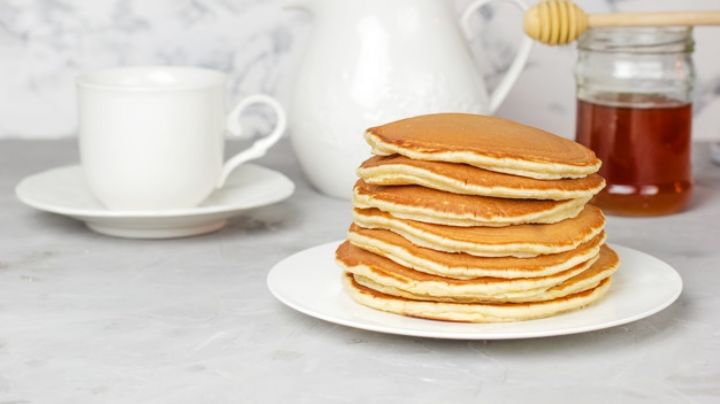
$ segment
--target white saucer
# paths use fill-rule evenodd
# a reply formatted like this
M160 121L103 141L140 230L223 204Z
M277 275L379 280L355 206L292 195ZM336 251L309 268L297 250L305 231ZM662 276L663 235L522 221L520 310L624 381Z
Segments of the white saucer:
M621 267L615 276L609 292L600 302L584 309L544 319L507 323L479 324L446 322L411 318L375 310L355 303L343 289L341 282L341 271L334 261L334 252L340 242L333 242L299 252L283 260L272 269L267 278L268 287L275 297L288 306L308 315L334 323L356 328L392 334L449 339L477 340L530 338L572 334L598 330L632 322L652 315L667 307L678 298L682 289L682 280L675 270L664 262L650 255L625 247L612 245L621 257Z
M16 188L16 195L23 203L40 210L72 217L85 222L88 227L97 232L114 236L133 238L167 238L182 237L203 234L218 230L224 226L228 218L235 216L244 210L272 204L288 198L294 192L294 184L282 174L274 170L251 164L244 164L233 172L222 189L215 190L201 206L188 209L153 211L122 211L106 209L92 196L87 186L81 167L77 165L52 169L26 178L20 182Z

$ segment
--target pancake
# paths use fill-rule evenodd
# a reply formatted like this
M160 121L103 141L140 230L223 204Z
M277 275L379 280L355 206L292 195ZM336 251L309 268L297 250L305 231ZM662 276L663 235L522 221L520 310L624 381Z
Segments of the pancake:
M491 277L512 279L548 276L567 270L598 255L600 246L605 241L605 233L602 232L589 241L572 250L560 253L529 258L503 257L479 257L461 253L447 253L417 246L400 236L390 231L377 229L366 229L353 224L348 231L348 241L356 246L391 260L400 265L425 273L455 279L471 279L481 277Z
M461 322L504 322L525 320L546 317L588 306L603 297L609 288L611 281L611 277L604 279L594 288L559 298L542 302L524 303L473 304L463 303L444 303L419 301L388 295L362 285L355 281L352 274L343 274L346 288L353 299L360 304L376 309L397 314L414 317L428 319Z
M482 169L465 164L460 164L430 161L414 160L398 155L390 156L375 156L367 160L358 168L357 173L366 183L376 185L417 185L457 194L472 195L520 199L562 200L591 198L605 187L605 180L596 173L586 177L575 179L541 180L496 172Z
M554 254L575 249L580 245L589 241L602 232L605 220L601 210L591 205L586 205L582 212L574 218L551 224L522 225L502 227L457 227L433 224L396 218L377 209L354 209L354 221L359 227L385 229L400 235L416 245L440 251L490 257L512 256L517 257L531 257L543 254Z
M597 259L597 256L566 271L543 277L509 279L486 277L467 280L457 280L445 278L416 271L357 247L346 241L336 251L336 262L347 272L356 276L356 281L365 278L380 285L403 291L416 296L423 296L431 300L436 300L444 301L449 298L453 299L470 300L476 302L504 302L519 298L528 298L539 295L544 291L588 270Z
M480 226L498 227L521 224L538 223L554 223L577 216L589 199L578 199L563 201L552 201L509 199L480 196L458 195L419 186L378 186L366 184L361 180L356 183L354 188L353 203L354 207L363 209L376 208L389 213L395 217L429 223L463 227Z
M583 291L597 287L603 280L612 276L619 269L621 262L617 252L610 248L607 244L603 244L597 261L587 270L571 278L566 281L547 290L544 294L545 297L554 298Z
M365 137L374 154L382 156L398 154L417 160L439 161L468 164L492 171L539 179L581 178L596 172L602 164L591 150L575 142L539 129L496 117L461 113L443 113L408 118L368 129Z
M443 278L433 279L418 278L401 272L397 272L391 267L384 267L384 270L364 271L356 267L347 269L346 272L353 273L355 280L362 285L385 294L416 300L455 303L509 303L537 302L555 299L596 287L602 280L613 275L619 267L619 259L616 253L607 246L603 246L600 255L591 262L581 265L584 269L572 276L568 277L559 284L549 287L538 287L533 289L519 290L514 290L508 286L507 291L483 296L471 296L467 294L455 293L457 288L453 285L444 283ZM447 293L427 293L428 290L440 291L445 289Z

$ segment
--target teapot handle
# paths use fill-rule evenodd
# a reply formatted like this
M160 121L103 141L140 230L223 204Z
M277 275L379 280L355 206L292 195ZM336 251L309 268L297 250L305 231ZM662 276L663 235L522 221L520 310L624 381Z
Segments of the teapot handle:
M519 77L528 59L532 47L533 41L528 36L523 36L523 39L513 61L502 79L490 96L489 106L490 114L494 113L504 100ZM470 18L477 10L491 2L498 1L504 1L515 5L524 12L528 7L522 0L475 0L468 5L462 14L460 21L462 29L469 38L471 34L470 27Z

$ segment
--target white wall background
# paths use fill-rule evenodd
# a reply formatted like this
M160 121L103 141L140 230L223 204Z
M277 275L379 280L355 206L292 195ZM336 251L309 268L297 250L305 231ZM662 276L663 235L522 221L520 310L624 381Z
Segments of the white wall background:
M0 0L0 137L39 138L73 136L76 122L74 79L79 72L115 65L150 64L185 64L217 68L231 74L233 96L265 91L286 99L296 60L308 43L305 38L313 19L300 13L283 10L281 0ZM572 75L575 54L574 47L552 48L535 46L528 68L499 112L503 116L529 123L568 136L573 136L574 118L574 83ZM695 107L695 138L720 138L720 55L718 51L720 27L696 29L698 84ZM478 16L478 30L471 43L481 63L480 71L492 84L512 58L514 46L520 36L520 15L510 7L500 6ZM605 12L613 10L624 11L696 9L720 9L720 0L579 0L579 4L588 11ZM467 0L436 0L454 2L459 12ZM257 116L252 123L265 127L265 117Z

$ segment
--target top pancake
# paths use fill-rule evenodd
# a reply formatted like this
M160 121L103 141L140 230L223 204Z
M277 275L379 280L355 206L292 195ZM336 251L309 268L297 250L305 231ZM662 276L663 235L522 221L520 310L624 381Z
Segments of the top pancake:
M393 155L391 156L375 156L367 160L358 168L357 173L366 183L376 185L418 185L457 194L485 196L518 199L563 200L583 198L589 198L601 191L605 184L604 179L596 173L586 177L575 179L542 180L495 172L463 164L418 160L414 160L404 156Z
M540 179L580 178L596 172L602 164L592 151L577 143L542 130L496 117L456 113L443 113L408 118L368 129L366 133L366 139L376 155L400 154L416 160L442 161L467 164L493 171Z

